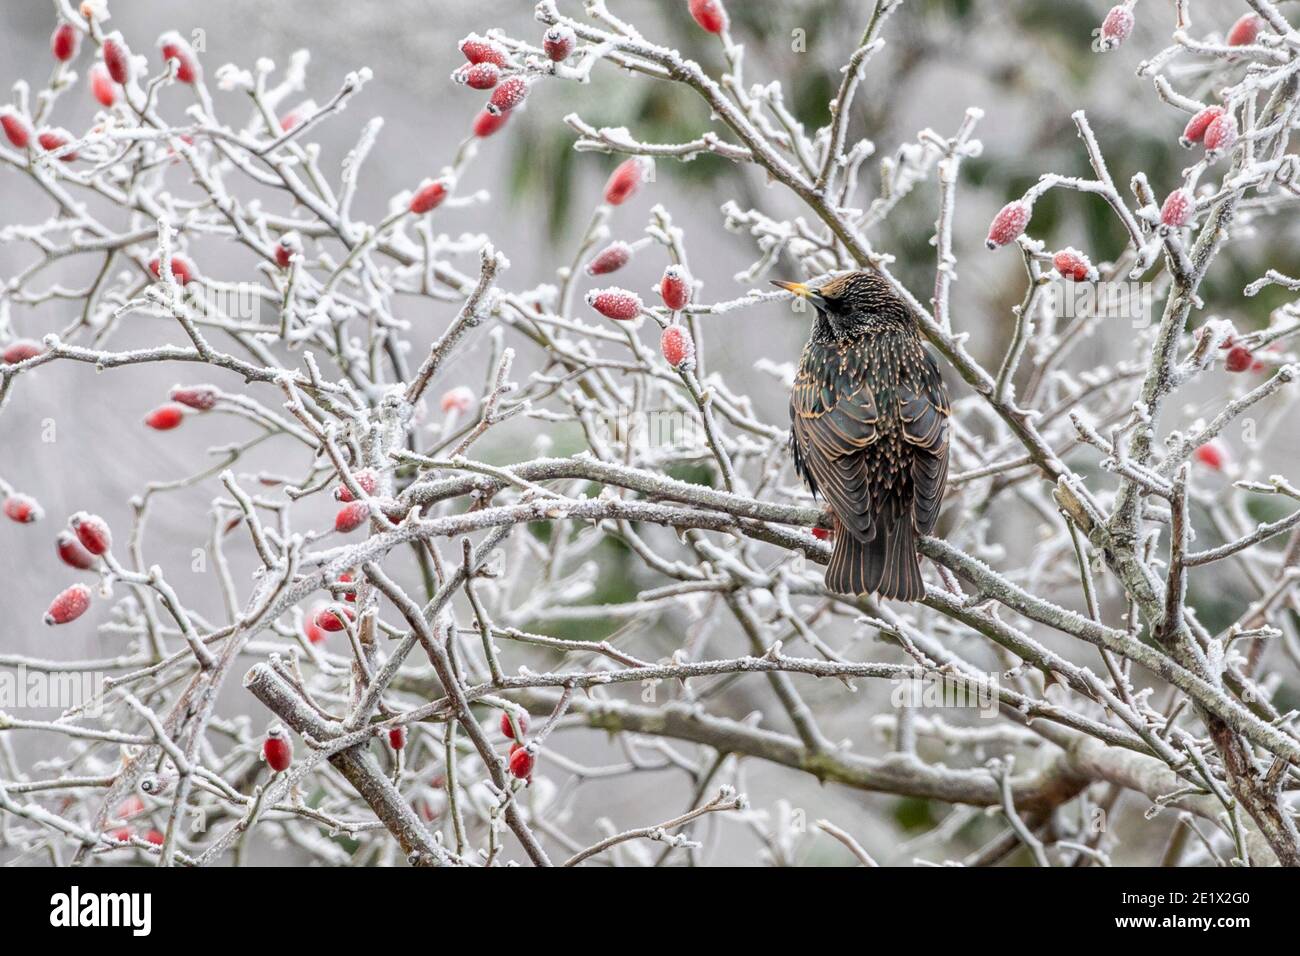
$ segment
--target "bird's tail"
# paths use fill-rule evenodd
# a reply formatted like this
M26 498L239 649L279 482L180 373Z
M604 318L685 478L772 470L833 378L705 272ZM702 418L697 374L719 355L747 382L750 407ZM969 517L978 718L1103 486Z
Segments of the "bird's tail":
M842 528L837 536L825 577L826 588L837 593L853 595L876 592L880 597L910 602L920 600L925 593L916 547L915 533L910 520L906 516L889 528L879 528L871 541L859 540Z

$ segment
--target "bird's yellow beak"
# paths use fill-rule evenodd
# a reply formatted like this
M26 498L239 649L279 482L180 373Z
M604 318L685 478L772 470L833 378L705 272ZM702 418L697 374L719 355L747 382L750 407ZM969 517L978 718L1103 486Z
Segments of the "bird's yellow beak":
M806 283L789 282L782 280L771 280L771 284L785 290L793 293L802 298L809 298L813 291Z
M825 307L827 301L818 289L810 286L806 283L792 282L781 280L771 280L771 284L794 294L798 299L810 302L819 310ZM794 308L797 313L804 310L801 302L796 301Z

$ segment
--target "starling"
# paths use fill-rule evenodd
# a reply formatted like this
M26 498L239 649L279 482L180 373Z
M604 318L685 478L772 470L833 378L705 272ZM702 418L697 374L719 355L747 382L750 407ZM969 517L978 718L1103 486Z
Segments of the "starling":
M925 595L916 548L917 537L934 531L947 476L950 399L934 358L923 345L914 317L884 279L873 273L861 271L840 275L815 288L802 283L773 283L814 304L817 314L795 378L790 407L794 466L813 492L828 501L837 531L825 579L827 589L844 594L876 593L881 597L915 602Z

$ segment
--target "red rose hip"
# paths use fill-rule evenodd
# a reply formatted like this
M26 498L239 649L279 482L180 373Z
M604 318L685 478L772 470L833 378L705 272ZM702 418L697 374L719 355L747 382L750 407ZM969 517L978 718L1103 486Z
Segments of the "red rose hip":
M1237 373L1249 370L1255 364L1255 360L1250 350L1240 345L1230 347L1225 358L1225 367L1227 371Z
M288 769L292 762L293 745L285 730L277 725L269 729L263 744L263 754L266 762L273 772L280 773Z
M158 407L145 416L144 423L150 428L161 431L174 429L182 424L185 414L185 410L183 406L173 403L169 403Z
M605 275L617 271L629 262L633 254L631 246L622 241L614 241L599 252L587 263L586 270L589 276Z
M363 501L354 501L347 504L337 512L335 520L335 530L340 533L349 533L358 529L367 521L370 512L368 505Z
M993 219L985 242L989 249L994 249L1012 242L1023 234L1031 216L1030 206L1022 200L1016 200L1005 205Z
M93 96L100 105L106 108L111 108L116 104L118 97L118 85L112 79L107 70L102 63L97 63L92 66L89 76L90 88Z
M633 157L623 162L613 171L606 184L604 192L604 201L611 205L620 205L633 195L646 179L650 168L649 162L641 157Z
M1256 14L1249 13L1240 17L1229 30L1225 40L1228 46L1241 46L1253 44L1264 26L1264 20Z
M0 125L12 146L19 149L25 149L29 145L33 135L33 131L31 125L25 117L12 107L7 105L0 108Z
M191 282L196 274L194 267L184 255L172 255L170 262L171 274L179 285L184 286ZM157 278L161 278L161 257L154 257L148 264L149 271Z
M720 34L726 29L728 21L727 15L721 0L689 0L688 8L691 15L698 25L707 32L715 34Z
M56 551L61 561L71 567L81 570L91 570L95 565L95 557L83 546L75 535L68 531L61 531L56 538Z
M529 90L529 81L521 76L512 76L502 82L495 88L486 108L489 113L506 113L520 105L527 97Z
M109 527L103 518L83 511L75 513L69 520L69 524L82 546L93 555L102 555L110 550L112 539Z
M590 306L605 317L616 320L625 321L636 319L643 309L642 301L636 294L622 288L595 289L587 293L587 301Z
M500 721L500 728L503 735L511 740L515 739L514 728L508 713L503 712ZM515 721L518 725L521 733L526 734L529 726L527 715L522 713L515 713Z
M336 633L346 630L346 621L354 621L356 616L352 608L337 603L327 605L316 612L313 622L324 631L331 633Z
M536 762L532 753L523 745L516 743L512 745L508 761L510 773L518 779L528 780L531 776Z
M3 359L6 364L15 364L36 357L44 352L44 348L38 343L29 339L19 339L6 346L3 352Z
M4 499L3 508L4 515L12 521L19 523L33 523L43 518L43 510L37 501L29 495L15 493L9 495Z
M546 32L543 38L543 49L548 58L554 62L561 62L571 56L576 44L576 37L572 29L564 25L554 25Z
M91 591L83 584L74 584L55 597L44 616L44 622L48 625L59 625L69 623L82 616L89 607L91 600Z
M409 203L409 211L414 214L424 214L436 208L446 198L448 190L445 182L441 180L425 179L417 188Z
M691 287L689 275L681 265L674 264L666 268L659 286L659 293L666 306L673 311L679 311L689 304L691 296Z
M63 21L56 28L51 38L51 47L54 57L61 62L66 62L75 57L79 49L81 34L72 24Z
M131 54L120 32L114 32L104 40L101 50L104 64L113 80L117 83L123 85L127 84L131 73Z
M1075 282L1091 281L1097 279L1097 272L1085 255L1072 248L1067 248L1056 253L1053 259L1053 265L1058 274Z
M510 113L493 113L485 109L477 115L472 127L473 134L479 138L485 138L492 135L504 127L509 118Z
M693 367L695 363L695 347L689 333L684 326L675 324L666 327L661 336L661 353L671 367L681 370L687 370Z
M168 31L159 38L159 46L164 63L175 59L178 63L176 77L181 83L194 84L200 76L200 69L195 52L191 45L177 31Z

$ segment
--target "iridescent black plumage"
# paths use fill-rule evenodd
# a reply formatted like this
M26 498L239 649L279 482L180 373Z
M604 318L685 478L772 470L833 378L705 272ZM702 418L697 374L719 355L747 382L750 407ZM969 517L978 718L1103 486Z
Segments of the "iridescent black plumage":
M915 544L917 536L934 531L947 475L949 398L935 361L923 345L914 319L884 280L872 273L856 272L837 277L815 289L793 284L777 283L810 299L818 310L810 338L804 349L791 396L792 446L795 467L814 493L826 498L839 527L826 576L827 588L842 594L877 593L882 597L913 601L925 596Z

